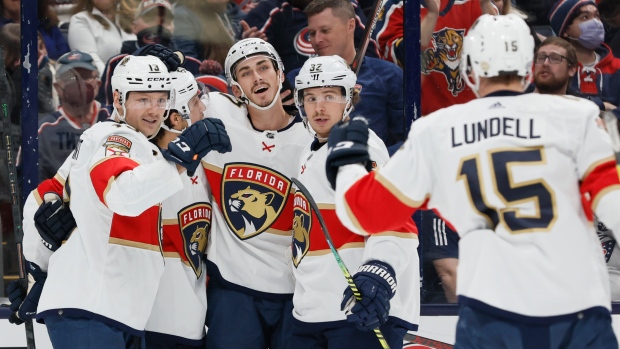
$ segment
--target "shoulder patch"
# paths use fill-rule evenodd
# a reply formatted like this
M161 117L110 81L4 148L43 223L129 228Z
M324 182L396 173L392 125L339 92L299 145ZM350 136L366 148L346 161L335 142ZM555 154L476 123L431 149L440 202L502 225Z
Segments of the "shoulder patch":
M122 149L128 152L131 149L132 143L130 140L124 137L116 135L112 135L107 138L107 139L104 145L105 146L112 146L117 148Z

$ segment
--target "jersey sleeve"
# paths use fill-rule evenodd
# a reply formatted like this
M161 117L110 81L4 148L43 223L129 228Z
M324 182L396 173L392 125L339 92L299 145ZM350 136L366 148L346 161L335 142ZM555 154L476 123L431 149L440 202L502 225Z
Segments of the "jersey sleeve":
M132 139L130 133L108 136L102 148L91 160L90 173L90 179L100 201L112 211L120 215L133 217L137 216L149 208L159 203L176 192L182 189L183 185L175 165L162 158L152 162L140 157L154 156L152 149L139 149L144 146L140 140Z
M620 179L609 135L605 131L602 120L598 116L598 108L593 104L588 110L589 117L583 128L582 138L578 144L576 155L576 161L578 174L581 179L580 188L584 210L589 220L593 219L593 213L603 221L612 231L620 231L620 218L617 214L617 207L620 207Z
M23 247L25 259L38 265L43 271L47 271L50 258L53 252L44 245L34 223L34 216L44 199L46 193L54 193L67 202L69 198L65 187L68 174L73 162L72 156L69 156L59 169L55 176L40 183L35 190L30 193L24 205L23 212L23 220L22 224L23 230Z
M422 129L420 120L415 124L410 133L410 137L404 144L384 166L375 171L368 173L361 164L349 165L341 167L338 174L335 200L338 217L348 229L363 235L373 234L391 231L401 231L417 207L424 205L429 193L431 177L421 147Z

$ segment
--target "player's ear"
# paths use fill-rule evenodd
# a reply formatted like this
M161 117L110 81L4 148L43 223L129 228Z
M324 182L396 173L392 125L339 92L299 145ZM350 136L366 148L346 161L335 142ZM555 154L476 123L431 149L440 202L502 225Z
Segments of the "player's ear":
M116 89L113 93L113 104L117 111L118 111L122 110L122 106L120 102L120 92L117 90Z
M356 26L356 23L355 18L350 18L348 21L347 29L350 30L354 31Z
M170 114L170 121L172 126L176 129L176 126L179 126L183 120L181 115L177 112L175 111L171 111Z
M231 88L233 93L235 97L239 98L241 95L241 91L239 87L235 85L234 84Z

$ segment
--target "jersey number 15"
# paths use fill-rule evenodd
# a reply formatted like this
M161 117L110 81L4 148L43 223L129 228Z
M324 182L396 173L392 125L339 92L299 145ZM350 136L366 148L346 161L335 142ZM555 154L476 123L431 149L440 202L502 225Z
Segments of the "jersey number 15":
M470 201L475 210L487 219L491 228L495 229L500 223L504 224L507 230L511 233L545 232L550 230L556 220L557 216L554 192L545 180L541 178L518 183L513 182L512 166L534 166L546 163L543 147L534 147L532 148L497 149L488 151L491 178L493 183L493 190L503 203L502 207L494 207L488 204L481 175L483 172L478 154L462 159L458 171L457 180L464 180ZM533 202L536 213L532 215L523 215L517 205L527 202Z

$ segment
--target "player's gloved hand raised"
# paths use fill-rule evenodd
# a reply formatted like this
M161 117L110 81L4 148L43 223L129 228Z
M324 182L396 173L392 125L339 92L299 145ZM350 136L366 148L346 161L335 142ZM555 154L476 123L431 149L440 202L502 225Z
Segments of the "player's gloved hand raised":
M168 144L168 150L162 150L163 156L168 160L178 164L186 168L189 176L193 175L201 160L209 151L214 150L224 154L232 150L230 140L224 125L221 120L214 118L206 118L193 124L174 140Z
M160 59L167 67L169 71L176 71L179 67L183 65L185 58L184 54L180 51L173 51L166 47L160 44L150 44L142 47L134 52L132 55L137 56L145 56L149 55L154 56Z
M7 287L7 292L10 303L10 309L14 312L9 316L9 321L14 324L19 325L25 321L31 319L35 316L39 300L47 275L47 273L41 271L40 267L34 263L27 262L29 284L32 284L28 293L19 280L11 282Z
M388 319L390 307L390 300L394 295L396 291L396 281L395 274L391 266L387 263L375 260L362 265L359 268L353 279L361 295L361 299L357 300L349 286L346 288L343 294L343 300L341 304L341 308L347 316L347 321L355 324L356 328L365 331L374 329L386 323Z
M344 122L340 122L331 129L328 140L328 155L326 161L326 174L332 188L336 189L336 179L339 167L350 164L360 163L366 167L370 172L371 164L367 146L369 134L367 121L362 117L358 116L348 121Z
M43 203L36 212L34 216L34 222L37 229L45 246L52 251L56 251L62 244L62 241L66 240L70 234L76 227L76 222L68 205L65 205L58 195L54 195L59 199Z

